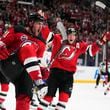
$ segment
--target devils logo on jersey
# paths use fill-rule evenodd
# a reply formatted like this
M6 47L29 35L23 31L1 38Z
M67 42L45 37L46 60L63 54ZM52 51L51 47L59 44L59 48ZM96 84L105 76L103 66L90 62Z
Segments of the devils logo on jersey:
M71 60L74 56L76 51L75 47L66 45L64 46L63 46L59 55L58 58L61 59Z

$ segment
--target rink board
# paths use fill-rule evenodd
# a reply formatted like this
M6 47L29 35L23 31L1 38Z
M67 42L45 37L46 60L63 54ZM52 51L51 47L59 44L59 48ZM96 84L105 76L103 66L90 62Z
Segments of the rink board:
M76 83L95 83L97 76L99 73L100 72L98 67L88 66L77 66L77 70L74 76L74 79ZM104 80L104 75L103 77L102 75L100 83L101 82Z

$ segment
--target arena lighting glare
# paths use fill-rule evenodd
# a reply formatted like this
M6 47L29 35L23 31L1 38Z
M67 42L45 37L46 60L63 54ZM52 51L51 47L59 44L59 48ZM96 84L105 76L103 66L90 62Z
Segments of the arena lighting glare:
M110 8L110 0L96 0L96 3L95 4L100 7L104 9L107 7Z

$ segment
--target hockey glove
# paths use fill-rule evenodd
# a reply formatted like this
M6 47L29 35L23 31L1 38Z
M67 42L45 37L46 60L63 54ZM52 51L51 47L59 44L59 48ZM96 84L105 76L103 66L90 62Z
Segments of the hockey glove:
M0 60L4 60L8 58L9 57L9 53L5 45L1 40L0 42Z
M104 45L107 41L110 41L110 32L105 32L102 36L101 40Z
M44 97L47 93L48 89L48 87L46 83L46 82L41 79L37 79L39 80L34 81L34 90L33 88L34 94L35 92L39 100Z
M48 68L46 68L40 67L41 71L42 77L43 80L47 80L50 73Z
M101 46L107 42L108 41L110 41L110 32L105 32L99 40L97 40L97 44L100 46Z

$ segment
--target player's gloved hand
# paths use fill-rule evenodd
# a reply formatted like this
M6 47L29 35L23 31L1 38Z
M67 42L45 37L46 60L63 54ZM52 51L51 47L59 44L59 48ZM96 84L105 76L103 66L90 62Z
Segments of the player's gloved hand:
M47 80L49 76L50 72L48 68L42 67L40 67L41 71L42 77L43 80Z
M97 40L97 44L100 46L101 46L107 42L108 41L110 41L110 32L105 32L99 40Z
M4 60L8 58L9 57L9 53L5 45L1 40L0 42L0 60Z
M105 32L102 36L101 41L102 39L102 43L107 43L105 42L110 41L110 32Z
M34 92L35 90L38 97L38 99L40 99L44 97L46 95L48 90L48 86L47 86L46 82L41 79L39 79L35 81L34 82L35 87L34 85Z
M104 35L109 42L110 40L110 32L106 32Z

